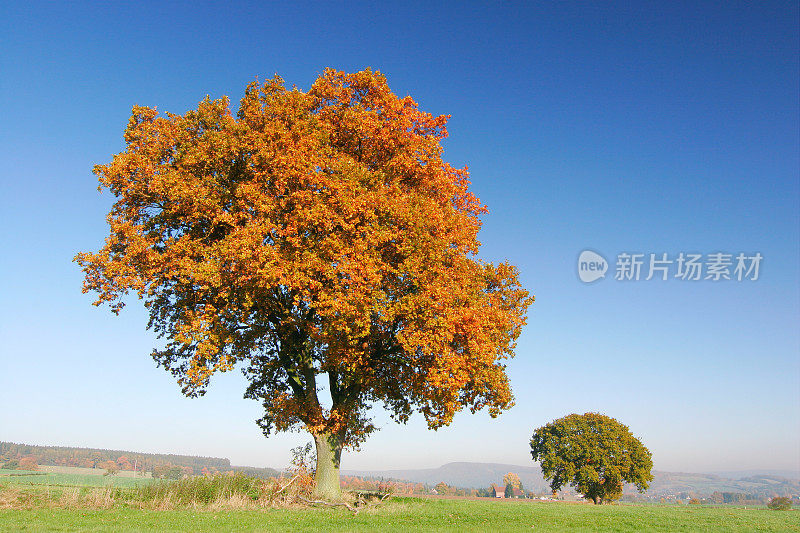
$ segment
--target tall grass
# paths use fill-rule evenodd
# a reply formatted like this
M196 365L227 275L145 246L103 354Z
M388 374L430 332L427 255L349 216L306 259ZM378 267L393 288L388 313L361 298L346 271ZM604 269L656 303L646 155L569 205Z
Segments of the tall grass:
M94 486L34 485L25 486L4 482L0 483L0 509L64 508L69 509L105 509L124 507L170 510L190 508L201 509L254 509L270 507L288 507L303 506L313 503L310 499L313 488L313 479L307 470L299 469L290 477L272 478L265 480L241 473L189 477L174 481L160 481L134 487Z
M209 504L223 500L238 499L257 501L265 494L265 484L263 480L240 473L231 475L219 474L208 476L202 476L190 477L175 481L164 481L134 488L131 500L143 502L169 501L178 504Z

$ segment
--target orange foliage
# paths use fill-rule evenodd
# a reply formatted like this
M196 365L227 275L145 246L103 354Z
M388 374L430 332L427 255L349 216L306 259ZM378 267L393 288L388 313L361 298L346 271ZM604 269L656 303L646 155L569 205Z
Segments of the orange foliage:
M336 435L340 444L355 446L374 428L366 412L373 403L382 402L397 421L406 422L413 411L421 412L432 429L449 424L459 409L487 409L493 417L514 403L503 362L512 355L532 297L519 285L516 268L506 263L492 264L477 260L479 216L487 210L469 190L468 169L454 168L441 158L448 117L422 112L412 97L399 98L391 92L383 75L368 69L351 75L328 68L307 92L286 89L280 77L248 85L235 117L227 99L206 99L186 115L160 114L153 108L134 106L125 134L126 150L93 171L117 199L108 218L110 233L102 250L75 256L85 273L84 291L98 292L97 305L106 303L118 314L125 294L133 290L150 310L150 327L167 339L166 348L152 352L155 361L175 375L187 395L203 394L211 376L244 363L250 383L246 396L264 403L264 432L302 427L315 434ZM326 408L317 396L321 374L332 397L332 407Z
M106 475L113 475L119 472L119 467L116 461L111 460L107 460L98 464L97 467L106 470Z
M504 486L511 485L515 489L521 489L521 481L519 477L516 473L510 472L504 476L503 480Z
M33 456L23 457L23 458L19 460L19 464L18 468L21 470L38 470L38 465L36 460Z
M133 465L128 459L126 456L121 456L116 461L117 465L120 470L133 470Z

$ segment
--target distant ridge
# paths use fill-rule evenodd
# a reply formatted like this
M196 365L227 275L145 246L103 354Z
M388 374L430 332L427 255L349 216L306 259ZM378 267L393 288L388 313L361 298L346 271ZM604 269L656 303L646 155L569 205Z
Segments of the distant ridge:
M242 466L232 466L228 458L181 455L92 448L61 446L48 446L0 441L0 463L17 457L34 456L38 464L45 465L82 467L94 468L105 461L115 461L124 456L129 463L135 463L137 468L142 471L152 471L155 466L170 465L191 468L194 474L200 474L203 468L214 469L222 472L235 470L259 477L268 477L278 475L278 471L273 469Z
M800 494L800 475L788 476L775 473L792 474L792 471L758 470L728 472L724 475L719 474L653 471L654 479L647 494L656 497L674 495L682 492L700 495L709 495L715 492L727 492L747 494L755 494L765 497L776 495L793 495ZM438 468L376 471L353 470L343 471L344 474L366 477L391 478L434 485L442 481L451 486L465 488L487 488L493 483L501 484L505 473L513 472L518 475L525 489L540 492L546 492L550 490L538 466L526 466L496 463L452 462Z
M776 476L789 479L800 479L800 470L777 470L763 469L761 470L750 470L728 471L715 471L703 472L707 474L726 478L737 479L751 477L772 476Z

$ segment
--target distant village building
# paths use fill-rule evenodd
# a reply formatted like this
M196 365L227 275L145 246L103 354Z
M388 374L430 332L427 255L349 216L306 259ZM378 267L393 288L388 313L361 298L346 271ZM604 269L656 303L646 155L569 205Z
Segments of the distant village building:
M492 484L491 487L491 496L495 498L505 498L505 487ZM514 488L512 498L525 498L525 493L521 490L517 488Z

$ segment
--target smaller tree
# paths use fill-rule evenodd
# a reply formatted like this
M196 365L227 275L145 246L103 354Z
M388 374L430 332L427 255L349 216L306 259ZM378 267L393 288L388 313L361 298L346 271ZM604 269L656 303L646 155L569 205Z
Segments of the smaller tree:
M316 455L314 443L309 442L304 446L299 446L291 449L292 458L291 463L296 470L300 471L309 472L312 477L315 473Z
M163 479L169 470L170 466L166 464L158 464L153 466L152 473L152 477L156 479Z
M449 488L447 484L443 482L439 482L435 487L436 490L438 494L446 494L449 490Z
M513 498L514 494L514 488L509 482L507 485L506 483L504 494L505 498Z
M511 485L512 488L521 489L521 481L518 475L512 472L509 472L504 476L503 481L506 486Z
M108 460L103 462L98 465L101 468L106 470L103 476L111 476L116 475L119 471L119 467L115 461L111 460Z
M10 459L3 464L2 469L13 470L15 470L19 468L19 461L16 459Z
M792 508L792 502L791 498L787 497L775 497L770 500L768 504L768 508L772 510L788 510Z
M612 418L598 413L587 413L583 415L572 414L550 423L536 430L530 442L533 461L540 461L544 477L550 481L551 489L555 492L567 483L573 485L579 493L596 504L617 500L622 496L622 483L634 483L640 492L644 492L652 479L652 457L648 449L630 433L629 428Z
M185 472L181 467L177 466L171 466L166 473L165 476L166 479L176 480L180 480L184 476Z
M19 460L19 464L18 468L21 470L38 470L38 464L35 458L31 456L23 458Z

